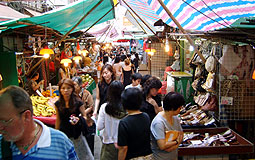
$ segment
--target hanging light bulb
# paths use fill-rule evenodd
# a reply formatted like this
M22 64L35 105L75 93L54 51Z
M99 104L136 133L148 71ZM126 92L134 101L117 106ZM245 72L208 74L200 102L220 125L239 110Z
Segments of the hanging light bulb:
M189 49L191 52L194 51L194 47L190 45Z
M169 52L170 49L169 44L168 38L166 34L166 41L165 48L165 52Z
M76 56L72 59L78 64L81 59L82 61L82 57L80 56Z
M66 61L64 64L65 67L68 67L68 63Z
M40 50L39 54L43 55L45 59L46 58L47 60L47 57L48 59L50 54L54 54L54 51L53 50L48 48L48 45L47 45L42 49Z
M71 65L72 61L69 59L63 59L59 62L62 64L64 64L65 67L68 67L69 62Z
M51 55L47 54L42 55L45 57L43 58L47 58L45 59L49 58L49 56Z

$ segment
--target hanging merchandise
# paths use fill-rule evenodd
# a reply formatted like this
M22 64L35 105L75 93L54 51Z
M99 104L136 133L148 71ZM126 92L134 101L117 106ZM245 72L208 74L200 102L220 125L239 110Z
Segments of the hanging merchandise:
M205 69L209 72L215 72L216 68L216 60L214 56L215 54L216 46L213 46L211 52L210 51L210 55L206 60L205 65Z
M195 73L194 77L195 75L195 79L196 78L200 77L202 73L203 69L201 65L198 65L196 68Z
M210 97L210 93L201 94L203 93L199 94L198 96L194 96L194 101L200 106L204 106L209 98Z
M41 42L41 37L38 37L38 48L41 48L42 43Z
M234 46L228 45L224 45L223 48L223 56L220 58L219 63L221 63L222 66L230 73L232 73L233 70L236 69L237 66L241 63L242 59L236 54L234 50Z
M204 88L207 92L214 92L215 89L214 84L215 77L215 73L209 72L209 73L206 80L204 84L201 85L203 89Z
M218 109L218 105L217 107L218 102L217 97L216 95L210 95L207 101L203 107L202 105L201 109L204 111L217 111Z

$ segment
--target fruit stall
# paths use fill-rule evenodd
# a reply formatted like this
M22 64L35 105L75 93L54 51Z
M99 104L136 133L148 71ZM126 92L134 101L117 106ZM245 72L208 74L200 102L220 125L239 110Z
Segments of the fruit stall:
M54 103L58 100L59 97L55 94L53 92L52 96L50 96L49 91L45 91L41 93L48 97L38 96L33 96L35 95L30 96L31 100L32 100L33 110L34 118L39 120L43 122L48 125L53 126L55 125L56 117L56 112Z
M87 73L88 74L80 74L79 76L81 77L83 85L81 86L86 89L92 94L93 94L93 91L96 87L96 83L94 79L91 75Z

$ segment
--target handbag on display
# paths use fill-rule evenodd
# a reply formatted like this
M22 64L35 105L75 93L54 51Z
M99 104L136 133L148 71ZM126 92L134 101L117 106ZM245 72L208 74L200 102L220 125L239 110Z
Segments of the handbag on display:
M195 72L195 76L196 78L201 76L203 69L202 71L202 66L200 65L199 64L196 68Z
M215 73L209 72L209 73L205 82L205 83L201 85L203 89L204 89L209 92L214 92L214 85L215 77Z
M210 97L210 93L205 93L207 94L199 94L198 96L194 96L194 99L195 103L196 103L200 106L204 106L209 98Z
M205 69L209 72L215 72L216 70L216 60L214 56L215 54L216 46L213 46L211 50L210 55L206 60L205 65Z
M213 95L209 96L209 97L207 101L204 106L203 106L200 108L204 111L217 111L218 109L218 105L217 107L218 102L217 97L216 95Z

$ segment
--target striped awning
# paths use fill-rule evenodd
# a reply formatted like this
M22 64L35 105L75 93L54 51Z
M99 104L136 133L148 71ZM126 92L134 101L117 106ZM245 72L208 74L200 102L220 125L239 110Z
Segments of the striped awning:
M230 25L240 18L245 17L255 17L255 0L162 0L167 7L185 30L193 30L206 31L230 27ZM167 24L171 26L176 27L174 23L157 0L125 0L137 13L146 18L155 22L156 20L161 19Z

